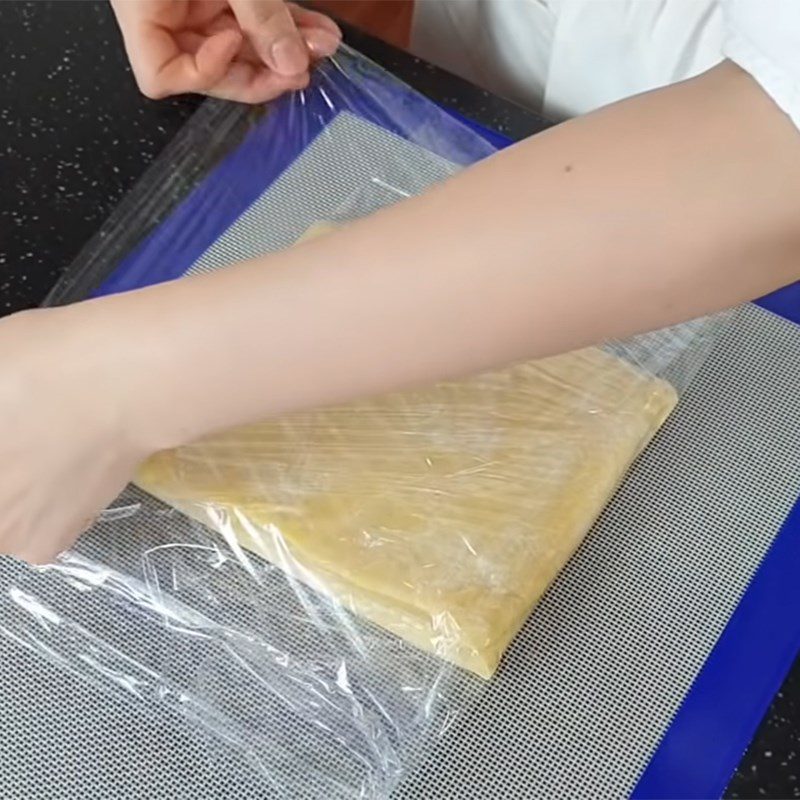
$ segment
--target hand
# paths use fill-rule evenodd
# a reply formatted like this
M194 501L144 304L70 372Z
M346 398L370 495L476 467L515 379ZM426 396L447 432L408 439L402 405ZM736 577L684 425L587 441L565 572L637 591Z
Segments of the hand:
M326 16L280 0L112 0L112 5L122 32L127 53L139 87L146 96L157 99L171 95L192 92L247 103L262 103L288 91L301 88L307 84L313 60L332 55L340 43L341 33L335 23Z
M2 467L0 485L0 551L36 563L47 563L69 547L126 485L138 464L149 455L149 448L138 442L133 420L126 412L125 367L119 367L124 359L105 359L102 337L91 334L83 319L69 308L20 313L0 321L0 463Z

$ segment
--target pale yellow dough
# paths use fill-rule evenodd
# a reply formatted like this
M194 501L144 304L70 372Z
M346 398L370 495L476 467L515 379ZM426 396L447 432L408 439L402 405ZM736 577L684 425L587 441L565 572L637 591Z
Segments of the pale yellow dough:
M411 642L485 678L490 677L520 626L589 530L631 464L674 407L677 395L668 383L643 374L600 349L589 349L458 382L327 410L299 414L218 435L194 445L159 454L142 467L137 481L141 487L209 526L235 536L240 544L342 602L349 609Z

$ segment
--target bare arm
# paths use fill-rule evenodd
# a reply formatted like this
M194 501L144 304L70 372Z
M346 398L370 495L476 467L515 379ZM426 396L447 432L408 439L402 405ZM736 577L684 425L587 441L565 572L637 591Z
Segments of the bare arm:
M692 81L635 98L551 130L470 169L435 190L322 239L217 273L67 308L24 315L0 323L0 416L6 428L0 440L0 462L16 466L0 487L1 548L33 560L43 560L72 542L89 519L121 490L138 461L156 449L176 445L215 430L298 408L335 402L479 370L669 324L755 297L800 278L800 134L748 76L728 63Z
M726 64L694 81L642 96L560 126L492 158L428 193L324 239L220 273L101 302L93 312L111 332L114 349L133 350L138 395L151 399L146 413L160 419L157 442L172 445L215 429L306 406L320 405L481 370L518 359L540 356L681 321L755 297L800 278L800 134L746 74ZM169 411L176 400L182 411L174 418Z

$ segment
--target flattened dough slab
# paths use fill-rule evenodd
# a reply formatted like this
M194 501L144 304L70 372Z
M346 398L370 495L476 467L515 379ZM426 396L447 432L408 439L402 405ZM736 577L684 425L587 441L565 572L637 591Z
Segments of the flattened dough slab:
M343 603L346 607L409 641L488 679L522 623L587 533L632 463L676 405L677 397L670 384L644 374L600 349L588 349L460 381L322 411L308 412L231 431L155 457L142 466L137 482L142 488L214 529L224 526L243 545Z

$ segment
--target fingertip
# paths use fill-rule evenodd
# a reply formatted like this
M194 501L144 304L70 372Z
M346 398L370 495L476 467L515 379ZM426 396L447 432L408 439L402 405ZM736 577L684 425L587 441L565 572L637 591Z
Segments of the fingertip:
M287 78L297 76L307 71L310 65L310 55L309 50L302 38L296 33L283 35L270 45L267 61L268 65L278 74Z
M297 91L302 90L308 87L311 79L311 75L309 71L307 71L302 74L294 77L288 89L289 90Z
M305 8L299 6L294 3L289 3L288 6L295 21L300 27L324 29L341 40L343 36L342 31L336 22L330 17L325 14Z
M273 75L256 78L242 93L242 101L251 104L257 104L269 102L284 94L304 89L310 81L310 74L307 72L287 78Z
M141 93L147 98L151 100L160 100L168 96L169 92L156 77L149 76L137 79L137 84Z
M329 31L316 28L303 30L303 36L312 56L318 59L332 56L337 50L341 43L341 38L333 34Z
M290 77L303 73L309 68L311 59L309 51L298 31L296 22L290 7L280 0L229 0L232 10L249 42L263 63L279 76Z
M326 29L341 41L343 37L343 32L336 22L332 19L324 15L321 15L323 19L319 20L320 25Z

